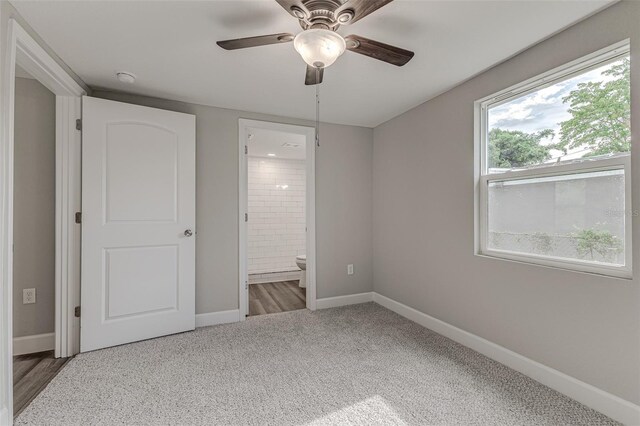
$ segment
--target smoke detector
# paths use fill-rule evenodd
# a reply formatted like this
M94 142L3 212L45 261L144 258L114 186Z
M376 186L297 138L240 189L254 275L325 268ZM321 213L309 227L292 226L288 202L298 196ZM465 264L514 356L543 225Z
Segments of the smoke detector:
M131 84L135 83L136 77L134 74L127 72L117 72L116 75L117 79L122 83Z

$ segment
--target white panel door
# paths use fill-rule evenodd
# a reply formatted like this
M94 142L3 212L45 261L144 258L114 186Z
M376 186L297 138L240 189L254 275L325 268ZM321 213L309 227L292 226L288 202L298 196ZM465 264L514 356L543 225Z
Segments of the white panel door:
M87 351L195 329L195 116L88 97L83 97L82 236L81 327L81 352Z

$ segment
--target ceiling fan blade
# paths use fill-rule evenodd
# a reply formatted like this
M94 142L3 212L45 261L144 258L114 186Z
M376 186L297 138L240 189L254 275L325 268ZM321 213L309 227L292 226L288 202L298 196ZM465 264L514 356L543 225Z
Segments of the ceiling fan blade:
M348 20L339 22L342 24L352 24L372 13L393 1L394 0L349 0L336 10L335 15L337 17L350 10L353 12L353 17Z
M275 44L290 42L294 39L294 35L289 33L281 33L269 35L221 41L216 42L222 48L228 50L233 50Z
M314 85L322 83L323 80L324 68L320 68L318 75L317 72L317 68L312 67L307 65L305 81L305 85Z
M409 62L414 57L414 52L396 47L355 35L348 35L345 39L348 50L398 66L402 66Z
M310 16L310 12L301 0L276 0L278 4L279 4L289 13L294 17L301 20L306 20Z

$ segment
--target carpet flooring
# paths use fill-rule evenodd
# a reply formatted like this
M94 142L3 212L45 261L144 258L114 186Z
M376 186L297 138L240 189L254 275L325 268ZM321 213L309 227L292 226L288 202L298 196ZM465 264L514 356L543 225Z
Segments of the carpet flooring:
M16 425L302 425L426 425L615 425L612 420L508 368L373 303L312 312L305 310L253 317L242 323L200 328L195 331L78 355L72 359L16 420Z

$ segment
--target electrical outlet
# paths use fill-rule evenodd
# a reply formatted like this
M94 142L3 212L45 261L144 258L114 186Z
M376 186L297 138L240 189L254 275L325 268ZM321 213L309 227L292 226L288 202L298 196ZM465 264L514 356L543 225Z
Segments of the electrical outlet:
M35 304L36 302L36 289L34 288L30 288L28 289L23 289L23 304Z
M353 275L354 273L354 265L352 264L348 264L347 269L348 276L349 275Z

